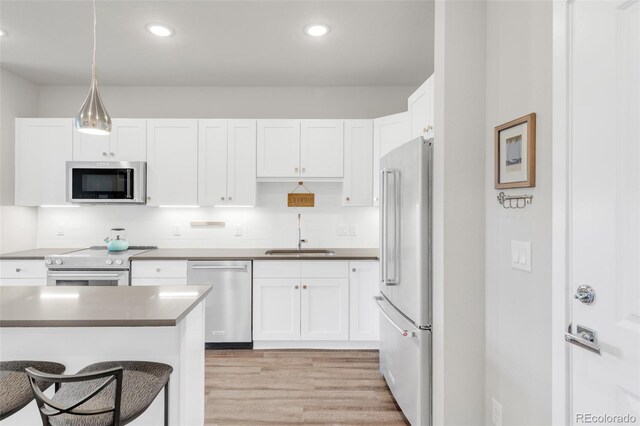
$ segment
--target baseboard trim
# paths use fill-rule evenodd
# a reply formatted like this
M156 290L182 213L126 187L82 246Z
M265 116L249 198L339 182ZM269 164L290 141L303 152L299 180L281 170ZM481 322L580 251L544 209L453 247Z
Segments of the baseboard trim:
M338 350L375 350L379 349L379 341L253 341L253 349L315 349Z

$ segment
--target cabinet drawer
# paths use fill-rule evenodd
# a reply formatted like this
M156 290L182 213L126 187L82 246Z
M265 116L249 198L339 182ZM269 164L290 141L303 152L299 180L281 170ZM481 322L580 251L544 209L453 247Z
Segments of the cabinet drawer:
M347 278L349 274L349 267L347 261L301 261L301 272L300 276L304 278L314 277L325 278Z
M47 269L44 260L2 260L0 263L0 278L46 278L46 273Z
M132 261L131 272L132 278L187 278L187 260L181 261Z
M176 286L187 285L187 278L176 277L174 278L139 278L133 277L131 284L133 286Z
M265 278L300 278L300 262L295 260L291 260L289 261L258 261L254 262L254 277Z

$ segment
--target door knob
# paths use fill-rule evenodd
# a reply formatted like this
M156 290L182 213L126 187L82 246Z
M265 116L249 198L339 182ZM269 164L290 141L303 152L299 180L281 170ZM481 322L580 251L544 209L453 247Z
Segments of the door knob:
M587 285L580 285L577 289L577 291L574 298L585 304L593 304L595 297L595 291L591 286Z

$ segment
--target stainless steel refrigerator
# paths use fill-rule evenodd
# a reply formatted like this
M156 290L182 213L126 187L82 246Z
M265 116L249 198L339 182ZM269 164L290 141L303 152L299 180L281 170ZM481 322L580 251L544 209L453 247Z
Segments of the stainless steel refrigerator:
M376 299L380 309L380 369L399 406L412 425L430 425L432 421L431 409L432 367L432 255L431 249L432 221L432 184L433 140L419 137L404 144L385 155L381 160L381 193L380 216L381 230L380 253L380 294Z

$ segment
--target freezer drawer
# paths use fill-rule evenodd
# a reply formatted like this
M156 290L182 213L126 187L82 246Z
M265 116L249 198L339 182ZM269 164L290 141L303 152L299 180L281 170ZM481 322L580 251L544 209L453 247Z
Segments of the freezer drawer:
M383 297L378 297L377 301L380 311L380 369L396 401L411 424L415 426L431 425L431 331L417 328L410 322Z
M205 301L205 343L251 343L252 336L252 263L248 261L188 261L187 285L212 285L212 289Z

